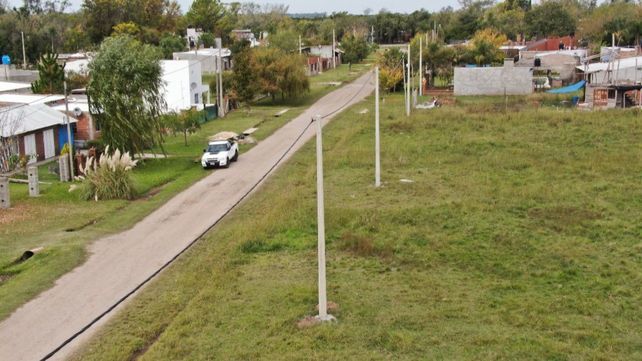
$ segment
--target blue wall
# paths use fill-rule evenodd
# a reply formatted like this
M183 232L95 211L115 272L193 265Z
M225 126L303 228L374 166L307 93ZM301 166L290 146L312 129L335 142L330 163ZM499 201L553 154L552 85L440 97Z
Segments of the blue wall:
M58 136L59 134L58 141L58 151L60 152L64 146L67 142L67 129L66 125L60 125L58 131L59 129ZM71 124L71 143L73 146L74 138L74 130L75 124Z

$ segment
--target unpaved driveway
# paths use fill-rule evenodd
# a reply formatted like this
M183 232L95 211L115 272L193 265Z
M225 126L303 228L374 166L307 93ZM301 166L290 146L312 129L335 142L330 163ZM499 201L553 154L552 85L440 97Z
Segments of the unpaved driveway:
M374 90L374 81L369 73L357 80L323 97L302 114L245 154L228 169L214 172L174 198L129 230L119 234L98 240L90 246L90 257L85 263L59 279L54 286L20 308L0 325L0 361L39 360L106 310L172 258L219 219L266 174L316 114L325 115L344 105L356 94L349 104L353 104L363 99ZM53 359L64 359L113 315L117 308L56 354ZM314 136L316 127L312 125L286 158Z

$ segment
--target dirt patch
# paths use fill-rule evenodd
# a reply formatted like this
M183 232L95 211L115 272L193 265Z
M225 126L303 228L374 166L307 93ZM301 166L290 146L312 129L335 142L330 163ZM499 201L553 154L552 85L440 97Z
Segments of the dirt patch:
M596 220L604 217L601 213L586 209L568 206L557 206L559 207L541 208L530 208L527 213L530 218L538 220L551 221L564 225L570 225L582 223L582 222Z
M34 209L23 203L18 203L18 204L11 207L12 208L0 210L0 225L10 224L15 222L19 222L33 217Z
M136 199L138 201L146 201L151 199L155 196L159 194L165 187L173 181L174 180L171 180L158 186L153 188L143 195Z
M9 274L0 274L0 285L12 278L15 275Z
M314 326L320 324L320 320L318 319L314 316L309 316L297 322L297 328L300 329L306 329Z

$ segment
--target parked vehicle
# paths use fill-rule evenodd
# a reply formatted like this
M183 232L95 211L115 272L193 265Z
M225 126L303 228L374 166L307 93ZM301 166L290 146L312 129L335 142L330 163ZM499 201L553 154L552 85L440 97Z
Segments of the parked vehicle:
M212 141L208 143L208 147L204 149L204 153L201 159L201 164L204 169L207 169L211 167L221 167L228 168L231 162L237 161L239 154L238 145L236 142L229 140L222 140L220 141Z

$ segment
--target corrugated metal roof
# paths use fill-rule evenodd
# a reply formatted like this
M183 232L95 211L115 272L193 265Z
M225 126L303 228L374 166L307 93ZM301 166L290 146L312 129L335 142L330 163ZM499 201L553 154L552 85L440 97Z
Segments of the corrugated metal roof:
M41 104L50 103L62 100L65 98L63 95L47 95L21 94L0 94L0 103L5 103L28 104Z
M5 137L13 136L51 127L51 126L65 124L65 115L62 113L44 104L23 105L5 108L0 111L0 136ZM69 116L69 122L74 123L78 121L74 118Z
M611 69L623 69L636 67L642 67L642 57L632 57L613 61L612 64ZM598 63L588 64L586 67L582 65L575 68L586 72L587 73L593 73L602 71L606 71L609 67L610 62L602 62Z
M27 83L8 82L4 82L0 81L0 92L14 91L17 90L23 89L27 89L31 88L31 85Z

